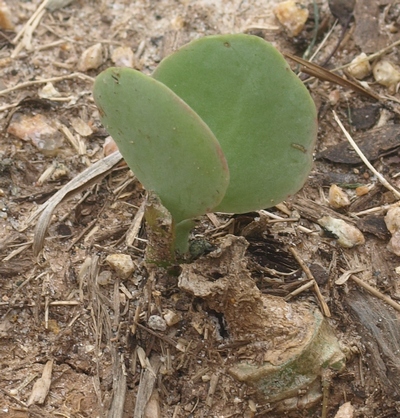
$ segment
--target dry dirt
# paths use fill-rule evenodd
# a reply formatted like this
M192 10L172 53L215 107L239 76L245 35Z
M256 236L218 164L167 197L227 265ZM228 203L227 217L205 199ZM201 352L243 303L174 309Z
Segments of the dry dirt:
M383 220L388 209L399 197L384 188L347 145L333 148L346 141L331 113L334 109L356 140L363 141L367 156L381 174L395 186L398 182L399 110L397 90L378 85L370 74L365 80L380 100L365 96L352 89L301 74L316 103L319 115L319 133L314 170L302 191L283 206L260 213L231 216L219 214L203 218L195 230L196 238L206 238L216 250L228 234L245 235L250 244L243 261L259 289L266 295L285 297L309 280L290 251L293 246L313 274L323 296L317 297L311 286L290 299L319 309L324 301L331 312L329 321L346 355L346 368L338 373L327 373L321 377L322 395L313 406L287 408L281 403L271 404L260 401L254 389L236 381L226 370L244 349L235 345L220 315L203 300L178 288L179 267L170 270L148 269L143 262L147 235L140 209L146 193L124 165L118 165L70 195L56 208L40 254L35 257L31 245L38 239L31 214L81 172L103 158L106 134L91 96L92 81L100 71L112 65L113 52L119 47L129 47L133 54L127 58L135 68L149 74L168 53L191 40L209 34L246 32L262 37L285 52L301 56L310 45L317 64L324 64L341 37L342 43L326 66L332 69L348 63L361 52L377 53L397 40L400 21L400 4L394 1L358 0L352 19L345 6L352 2L332 1L341 24L336 25L327 1L304 2L311 14L301 34L294 38L289 36L275 18L272 9L277 1L245 0L135 0L76 0L52 10L43 10L31 31L25 26L42 2L5 0L13 27L0 32L0 297L0 417L278 417L340 417L391 418L400 417L400 315L396 301L400 301L399 258L387 249L391 236ZM344 220L364 231L365 244L352 248L342 248L333 236L323 232L316 221L327 214ZM34 133L38 126L23 126L24 117L45 117L53 130L46 137L21 140L15 127ZM134 272L123 280L104 261L109 254L128 254L134 262ZM352 201L348 207L332 210L327 199L331 184L340 184ZM84 50L96 44L102 45L98 68L86 69L79 64ZM167 315L178 320L164 331L150 329L149 315ZM53 372L44 381L44 403L32 399L45 367ZM389 48L381 55L396 65L400 59L396 48ZM336 283L343 271L362 270L340 285ZM340 406L348 401L354 410L337 415ZM143 416L144 405L151 394L150 406ZM354 187L368 185L358 196ZM15 37L23 27L26 35Z

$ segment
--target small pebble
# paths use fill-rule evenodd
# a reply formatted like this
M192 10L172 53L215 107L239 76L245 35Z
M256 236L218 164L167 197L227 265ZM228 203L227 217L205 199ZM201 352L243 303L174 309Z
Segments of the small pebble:
M337 219L329 216L325 216L318 220L318 224L335 236L339 244L340 245L345 248L351 248L355 246L360 245L365 243L365 239L361 231L352 225L340 219Z
M160 401L158 393L156 389L155 389L152 394L145 407L145 409L143 413L143 418L160 418L162 417L161 412Z
M391 252L398 256L400 256L400 232L398 229L397 231L393 233L391 238L388 244L387 249Z
M50 122L44 115L38 114L34 116L15 114L7 130L7 132L25 141L31 141L44 155L56 155L63 142L63 138L61 134L57 129L50 125Z
M355 79L361 80L370 75L372 69L370 64L368 60L366 60L367 56L365 53L361 53L361 54L354 58L350 64L350 65L347 70L351 76L352 75Z
M328 97L329 103L333 106L334 106L339 102L340 98L340 92L338 89L334 89L330 91Z
M131 48L126 46L120 46L122 47L118 47L112 52L111 59L116 66L119 67L125 67L132 68L135 66L135 62L136 62L135 56Z
M164 331L167 329L167 325L165 320L160 316L156 315L151 315L148 320L148 325L152 330L159 331Z
M112 275L111 271L107 270L105 270L101 272L100 273L97 277L97 283L102 286L105 286L111 283L112 279Z
M256 413L257 411L257 404L253 401L255 400L250 399L248 402L249 408L253 413Z
M392 89L400 82L400 73L389 61L385 60L381 60L374 65L373 70L373 74L376 81L380 84Z
M69 168L64 164L62 163L57 163L55 167L55 169L51 176L51 178L54 182L55 181L59 179L64 178L68 176L70 172Z
M118 147L115 142L111 136L109 136L105 138L104 145L103 144L104 155L107 156L113 153L113 152L118 151Z
M391 207L393 208L389 209L384 219L387 227L390 233L394 233L399 230L400 230L400 207Z
M125 254L111 254L107 256L106 261L121 279L125 279L131 276L134 270L135 270L135 266L130 256Z
M350 202L349 198L345 191L335 184L332 184L329 190L329 194L328 198L329 204L332 208L337 209L339 209L347 206L351 203Z
M338 410L334 418L352 418L354 415L354 408L351 403L352 402L347 402L343 404L342 404Z
M400 207L394 207L389 209L384 219L387 227L392 236L387 247L389 251L400 257Z
M308 9L303 5L296 1L288 0L290 1L285 1L277 5L274 9L274 13L278 20L284 27L290 36L294 37L300 34L304 27L309 15Z
M77 67L79 71L86 71L92 69L96 69L103 63L104 57L103 58L102 43L97 43L84 51L81 57Z
M56 89L52 83L48 82L46 85L39 90L38 95L40 98L47 99L57 98L61 96L60 92Z
M362 196L368 194L371 188L371 186L369 185L364 185L357 187L355 190L356 196Z

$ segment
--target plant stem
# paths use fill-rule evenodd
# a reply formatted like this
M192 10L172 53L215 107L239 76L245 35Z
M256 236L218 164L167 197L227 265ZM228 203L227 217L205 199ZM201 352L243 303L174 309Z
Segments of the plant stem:
M161 203L159 198L154 193L149 192L148 198L145 211L145 217L147 225L146 231L147 233L148 242L146 250L146 262L149 263L161 266L167 266L175 263L176 259L175 260L173 222L171 215Z
M188 219L180 222L177 224L173 224L174 228L174 245L175 249L179 254L183 255L187 253L189 249L189 236L190 232L195 225L195 223L192 219Z
M189 235L191 230L195 224L193 220L189 219L176 223L167 209L162 204L159 198L154 193L149 192L148 200L146 206L145 213L145 217L147 224L147 233L148 243L146 251L146 262L165 267L176 263L176 252L179 255L185 255L189 249Z

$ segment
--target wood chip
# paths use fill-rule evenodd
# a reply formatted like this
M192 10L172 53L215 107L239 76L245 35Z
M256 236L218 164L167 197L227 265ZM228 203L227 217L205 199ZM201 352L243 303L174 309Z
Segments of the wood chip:
M141 204L138 210L135 215L131 225L126 234L125 241L125 242L128 247L133 245L133 244L135 240L138 236L142 223L144 216L146 204L146 198Z
M145 409L151 396L153 392L158 372L161 365L161 361L159 356L153 355L150 362L150 367L147 367L145 371L141 376L139 387L137 395L133 418L143 418Z
M43 404L48 394L50 388L52 372L53 360L49 360L44 367L42 377L37 380L34 385L30 396L27 402L28 406L35 404Z

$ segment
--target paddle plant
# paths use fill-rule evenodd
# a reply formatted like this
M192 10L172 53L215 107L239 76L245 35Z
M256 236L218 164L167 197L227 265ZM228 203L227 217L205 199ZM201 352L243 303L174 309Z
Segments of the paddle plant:
M290 68L280 53L270 44L258 37L242 34L209 36L193 41L165 58L150 76L129 68L109 68L97 77L94 86L94 100L99 110L102 122L116 142L123 157L138 179L148 191L157 195L172 217L172 236L171 251L186 252L192 219L209 212L243 213L273 206L295 193L303 186L312 166L312 157L317 129L316 109L308 91Z

